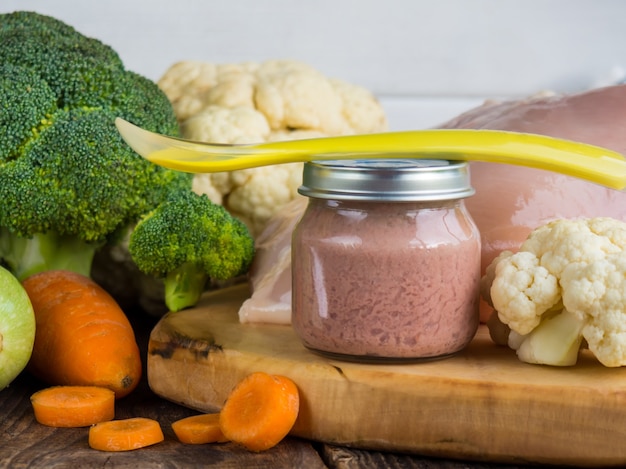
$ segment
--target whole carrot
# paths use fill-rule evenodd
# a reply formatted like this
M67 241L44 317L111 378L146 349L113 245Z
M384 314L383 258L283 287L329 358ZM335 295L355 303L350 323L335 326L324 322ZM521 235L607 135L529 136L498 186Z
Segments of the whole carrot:
M84 275L62 270L53 270L32 275L23 281L23 285L31 301L35 313L36 329L33 351L27 369L36 376L52 385L84 385L105 387L114 391L116 398L124 397L135 388L140 380L142 369L140 353L131 324L118 304L107 292L92 280Z

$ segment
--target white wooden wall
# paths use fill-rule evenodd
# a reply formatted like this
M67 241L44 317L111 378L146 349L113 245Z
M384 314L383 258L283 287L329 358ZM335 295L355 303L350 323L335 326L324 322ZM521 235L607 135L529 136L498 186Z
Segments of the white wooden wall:
M127 67L156 80L174 62L186 59L220 62L259 61L272 58L291 58L308 62L327 75L358 83L374 91L386 107L392 129L421 128L436 124L482 102L487 97L517 97L548 89L563 92L572 92L622 79L626 68L626 1L618 0L98 0L0 0L0 14L16 10L33 10L62 19L87 35L96 37L111 45L119 52Z

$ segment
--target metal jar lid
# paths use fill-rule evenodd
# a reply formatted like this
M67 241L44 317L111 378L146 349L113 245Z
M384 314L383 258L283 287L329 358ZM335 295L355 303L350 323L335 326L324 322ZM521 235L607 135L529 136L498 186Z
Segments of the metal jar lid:
M304 164L303 181L297 192L308 197L325 199L374 201L425 201L448 200L463 198L473 195L475 191L471 186L468 162L416 159L386 159L364 160L343 160L315 161Z

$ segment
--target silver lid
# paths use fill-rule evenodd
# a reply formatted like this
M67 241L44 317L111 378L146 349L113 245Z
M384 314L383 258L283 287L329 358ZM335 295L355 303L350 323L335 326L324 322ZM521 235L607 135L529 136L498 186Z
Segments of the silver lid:
M315 161L304 164L303 183L298 190L300 194L310 197L325 199L375 201L428 201L457 199L471 196L476 191L471 187L468 163L464 162L440 160L412 159L389 159L367 160L345 160Z

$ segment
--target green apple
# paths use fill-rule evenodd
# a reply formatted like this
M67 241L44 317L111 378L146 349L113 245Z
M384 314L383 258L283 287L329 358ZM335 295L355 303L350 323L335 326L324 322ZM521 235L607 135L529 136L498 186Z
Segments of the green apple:
M32 305L26 292L19 281L7 270L0 266L0 391L11 383L26 366L32 353L35 335L35 317Z

